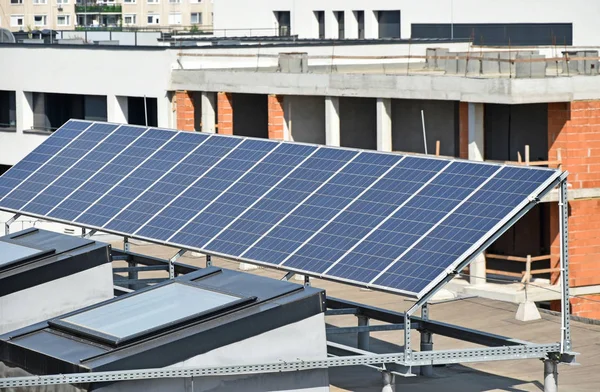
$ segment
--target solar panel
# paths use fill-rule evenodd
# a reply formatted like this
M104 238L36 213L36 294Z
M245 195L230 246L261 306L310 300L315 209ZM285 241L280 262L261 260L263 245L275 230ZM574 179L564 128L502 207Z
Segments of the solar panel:
M509 221L533 206L535 200L558 183L561 173L556 170L396 154L219 135L211 135L123 125L70 121L39 147L0 178L0 209L86 227L315 276L419 297L459 265L467 260L497 233L508 228Z

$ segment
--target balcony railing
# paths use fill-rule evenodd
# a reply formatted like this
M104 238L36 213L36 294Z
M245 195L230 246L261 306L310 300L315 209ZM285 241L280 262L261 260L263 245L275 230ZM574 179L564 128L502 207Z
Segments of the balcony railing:
M75 5L75 13L122 13L122 5L99 5L91 4L89 5Z

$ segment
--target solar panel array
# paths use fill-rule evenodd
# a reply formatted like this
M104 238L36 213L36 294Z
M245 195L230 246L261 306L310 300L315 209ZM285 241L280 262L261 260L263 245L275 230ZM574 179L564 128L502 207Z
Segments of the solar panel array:
M418 296L474 251L509 219L557 181L561 173L548 169L519 167L273 141L72 120L57 131L29 155L0 177L0 209L91 228L298 272Z

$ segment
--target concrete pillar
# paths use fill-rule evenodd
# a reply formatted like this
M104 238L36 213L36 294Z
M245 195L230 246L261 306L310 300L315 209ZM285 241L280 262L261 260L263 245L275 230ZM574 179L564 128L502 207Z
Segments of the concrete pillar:
M110 122L128 124L128 100L126 96L107 95L107 120Z
M470 274L469 280L471 285L480 285L486 283L486 261L484 253L482 252L473 260L469 266L469 276Z
M372 11L366 10L364 11L365 25L365 39L379 39L379 24L377 18L377 11Z
M192 93L188 91L176 91L175 95L175 99L177 122L177 129L187 131L194 131L194 120L195 114Z
M339 101L339 97L331 97L327 96L329 97L325 97L325 118L326 124L325 128L326 132L326 145L331 146L340 146L340 130Z
M171 97L165 93L163 96L158 95L157 100L157 123L158 127L167 128L173 128L175 124L173 124L172 119L171 113L172 109L171 102Z
M293 105L293 101L289 96L285 96L283 101L284 111L284 125L283 132L284 130L283 140L288 141L293 141L292 131L293 125L292 117Z
M217 94L218 128L217 130L219 134L233 135L233 98L232 93L220 92Z
M558 364L555 360L545 359L544 362L544 392L558 392Z
M382 151L392 151L392 132L391 109L391 99L385 98L377 98L376 106L377 110L376 114L377 118L377 150Z
M484 105L480 103L470 103L468 105L468 159L479 161L484 161Z
M368 331L363 332L357 332L357 347L362 350L369 351L370 335ZM362 315L358 315L358 327L365 326L369 326L369 317Z
M16 124L17 132L22 133L23 130L29 130L33 128L34 121L33 104L33 93L19 90L15 92L16 108Z
M268 135L269 139L284 140L284 129L285 125L283 96L271 94L272 95L268 95Z
M201 107L202 115L201 113L202 132L215 133L216 115L216 93L212 92L201 92Z

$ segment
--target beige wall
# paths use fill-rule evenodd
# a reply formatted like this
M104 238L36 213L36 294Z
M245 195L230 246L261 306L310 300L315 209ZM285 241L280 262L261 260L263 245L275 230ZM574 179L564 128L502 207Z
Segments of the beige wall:
M39 29L61 29L68 30L73 29L76 22L74 7L74 0L66 0L69 4L59 4L63 11L59 11L59 5L56 0L45 0L47 4L33 4L33 0L20 0L23 4L11 4L11 0L0 0L0 26L8 29L12 31L18 31L20 30L27 31L29 26L32 30ZM23 15L23 26L11 26L11 15ZM59 15L69 15L69 25L57 26L57 19ZM43 25L35 25L34 18L37 15L46 15L46 23Z
M33 0L20 0L23 4L11 4L11 0L0 0L0 27L7 28L12 31L28 31L28 25L32 29L44 29L73 30L77 22L77 17L75 13L75 0L64 0L69 4L60 4L62 11L58 11L60 0L45 0L47 4L33 4ZM123 27L125 25L125 15L136 15L136 23L129 26L150 27L188 27L192 25L191 18L191 13L202 13L202 27L212 27L212 0L202 0L197 3L193 3L189 0L154 0L158 3L148 3L148 0L132 0L136 3L125 3L120 0L117 2L122 4ZM12 15L23 15L23 26L11 26L11 19ZM169 16L173 13L181 13L181 24L169 24ZM46 15L46 24L42 26L35 26L34 15ZM57 19L59 15L69 15L69 25L57 25ZM147 18L149 14L157 14L159 20L159 24L149 24ZM169 1L179 1L179 3L173 3Z

